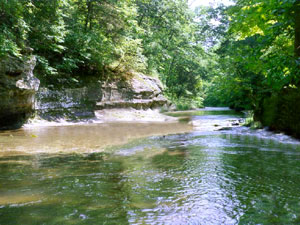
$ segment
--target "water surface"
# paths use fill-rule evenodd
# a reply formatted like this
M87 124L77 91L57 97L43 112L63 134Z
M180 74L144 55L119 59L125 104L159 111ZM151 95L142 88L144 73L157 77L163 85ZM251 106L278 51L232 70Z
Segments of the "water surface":
M230 124L238 115L227 112L208 111L184 116L191 116L191 122L196 125L193 131L186 128L187 124L179 124L175 133L167 135L165 124L145 124L128 124L114 125L112 129L100 125L72 126L60 128L41 128L37 130L25 130L13 133L5 132L0 135L1 156L0 161L0 225L16 224L65 224L188 224L300 224L300 151L299 142L281 134L274 134L264 131L254 131L244 128L235 128L231 130L221 131L201 129L201 120L206 126L210 123L212 127L218 128L216 121ZM144 133L143 128L161 131L149 137L150 131L146 132L143 137L137 135L132 138L125 137L125 142L108 145L100 137L106 133L126 135L126 127L136 131L130 133ZM45 149L40 152L37 148ZM30 155L29 150L35 153Z

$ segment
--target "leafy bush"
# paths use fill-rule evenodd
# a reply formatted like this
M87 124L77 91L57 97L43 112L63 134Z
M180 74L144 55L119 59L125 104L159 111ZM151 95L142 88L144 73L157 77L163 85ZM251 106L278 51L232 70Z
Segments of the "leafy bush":
M199 108L203 108L203 98L199 97L193 99L191 98L183 98L173 101L176 107L176 110L182 111L186 110L190 110Z

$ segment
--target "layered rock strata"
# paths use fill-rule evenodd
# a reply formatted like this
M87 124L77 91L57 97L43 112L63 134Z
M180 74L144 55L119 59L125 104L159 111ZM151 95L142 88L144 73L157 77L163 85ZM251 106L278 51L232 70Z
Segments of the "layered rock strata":
M102 86L102 89L103 92L101 101L97 102L96 107L97 110L113 108L123 108L146 109L152 109L161 107L169 103L163 95L162 91L163 89L161 84L159 80L151 77L146 76L142 74L135 74L135 76L130 80L126 82L117 82Z
M11 56L4 58L0 59L0 129L15 128L21 126L24 121L29 117L34 110L34 98L37 91L39 87L40 81L33 75L33 71L36 63L35 57L31 55L27 56L24 56L21 58Z
M118 81L106 83L101 83L97 82L88 84L85 87L73 89L55 90L55 91L43 88L38 91L36 105L37 115L41 118L48 120L57 120L63 117L68 120L79 120L92 118L96 118L99 114L94 112L106 109L130 108L139 109L155 109L169 104L167 100L163 95L163 89L159 80L154 78L149 77L142 74L134 74L133 78L127 81Z

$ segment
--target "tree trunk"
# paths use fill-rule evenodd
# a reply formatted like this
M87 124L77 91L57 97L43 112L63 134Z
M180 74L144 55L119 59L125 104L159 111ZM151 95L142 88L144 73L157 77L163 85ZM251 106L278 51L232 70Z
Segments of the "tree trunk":
M295 55L296 57L300 57L300 0L297 0L295 3L295 9L294 7L295 11L295 43L294 41L295 47Z
M90 1L88 1L87 4L87 13L85 21L85 31L87 31L88 25L90 21L91 13L91 6L92 2Z

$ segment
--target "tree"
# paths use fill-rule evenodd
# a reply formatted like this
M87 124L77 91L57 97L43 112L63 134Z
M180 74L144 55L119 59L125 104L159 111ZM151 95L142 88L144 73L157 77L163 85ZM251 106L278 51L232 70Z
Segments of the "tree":
M299 46L299 1L294 0L280 1L274 1L258 0L250 1L238 0L234 6L228 7L227 11L229 23L229 29L221 46L217 52L221 56L219 61L223 72L216 80L218 81L213 84L216 88L223 88L225 94L226 85L230 90L235 90L235 94L231 94L220 96L221 102L227 102L236 106L240 105L245 108L255 108L259 107L261 101L272 93L279 92L284 88L299 84L300 78L300 73L298 68L299 62L297 58L299 55L297 46ZM219 81L221 81L228 83L222 86ZM214 87L209 90L214 90Z
M295 35L295 44L294 49L295 47L295 53L296 57L300 58L300 3L299 1L295 1L294 4L293 9L294 7L294 21L295 27L294 25Z
M4 57L9 54L20 57L21 55L21 51L25 46L25 42L29 28L23 16L24 8L28 3L26 0L23 4L17 0L6 1L4 0L0 0L0 18L1 16L0 25L0 57Z

